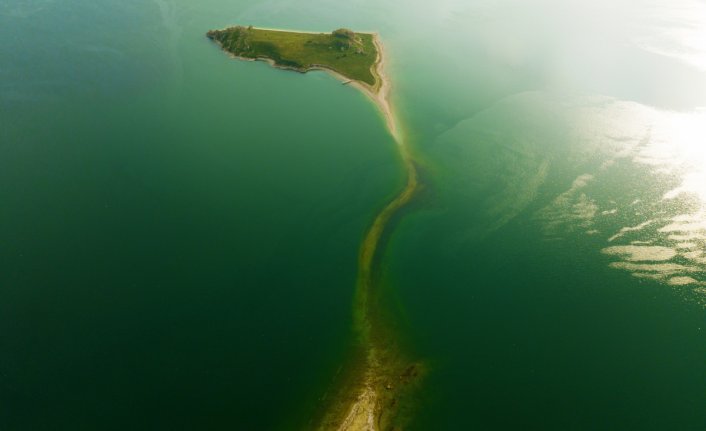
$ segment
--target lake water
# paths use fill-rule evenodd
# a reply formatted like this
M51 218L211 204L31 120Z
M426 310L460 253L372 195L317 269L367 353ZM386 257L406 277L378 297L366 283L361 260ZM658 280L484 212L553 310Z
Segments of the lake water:
M383 270L409 344L430 371L419 390L412 429L703 429L706 424L706 23L706 4L697 0L580 2L560 0L332 2L321 1L29 1L5 0L0 6L0 190L0 426L7 430L144 429L286 429L304 425L326 396L351 343L351 312L359 244L374 215L401 189L406 177L395 146L374 106L361 94L322 72L299 75L229 58L204 37L207 30L237 24L321 31L342 27L379 31L389 53L395 103L423 175L423 190L394 228L384 251Z

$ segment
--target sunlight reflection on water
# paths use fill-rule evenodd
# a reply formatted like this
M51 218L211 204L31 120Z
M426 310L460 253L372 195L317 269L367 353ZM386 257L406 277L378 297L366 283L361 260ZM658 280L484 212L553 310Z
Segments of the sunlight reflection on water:
M706 157L706 116L703 112L683 113L660 111L632 103L616 102L601 114L585 116L587 120L611 138L598 149L607 157L598 170L579 175L568 190L560 195L548 206L537 214L545 225L545 233L548 237L561 236L579 229L590 235L602 234L607 238L602 252L613 259L610 267L629 272L636 277L656 280L674 286L706 286ZM633 179L626 182L619 172L634 172ZM620 125L613 121L621 117ZM627 140L625 133L633 137Z

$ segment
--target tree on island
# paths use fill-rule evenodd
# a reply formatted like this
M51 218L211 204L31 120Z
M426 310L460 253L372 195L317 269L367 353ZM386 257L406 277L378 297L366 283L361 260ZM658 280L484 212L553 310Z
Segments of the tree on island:
M341 50L347 50L353 47L357 47L356 53L363 54L364 52L361 39L351 30L345 28L341 28L332 32L332 36L335 38L334 45Z
M333 30L332 35L338 38L349 40L351 41L355 39L355 34L352 30L344 28L339 28L341 29Z
M231 48L238 52L246 52L250 51L252 47L251 43L253 26L246 27L240 26L236 26L233 30L233 37L231 41Z

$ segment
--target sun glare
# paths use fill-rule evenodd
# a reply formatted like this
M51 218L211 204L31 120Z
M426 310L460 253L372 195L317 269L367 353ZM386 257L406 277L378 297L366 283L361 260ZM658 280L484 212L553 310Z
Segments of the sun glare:
M665 198L674 198L682 194L687 194L698 198L702 205L706 205L706 114L700 112L691 114L672 114L666 119L664 127L660 127L654 142L660 152L664 152L667 159L671 159L671 167L681 179L681 185L665 194Z

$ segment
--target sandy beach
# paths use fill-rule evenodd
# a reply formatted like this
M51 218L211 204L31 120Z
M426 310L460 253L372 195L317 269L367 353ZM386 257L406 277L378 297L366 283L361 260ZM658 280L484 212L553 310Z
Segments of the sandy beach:
M385 118L386 124L392 136L394 137L398 144L402 144L397 125L396 119L394 115L390 98L392 85L389 77L386 73L386 54L382 43L378 33L373 33L373 40L377 50L378 58L374 66L373 74L378 78L379 86L375 88L359 81L353 81L351 84L362 90L365 93L374 101L381 111Z

